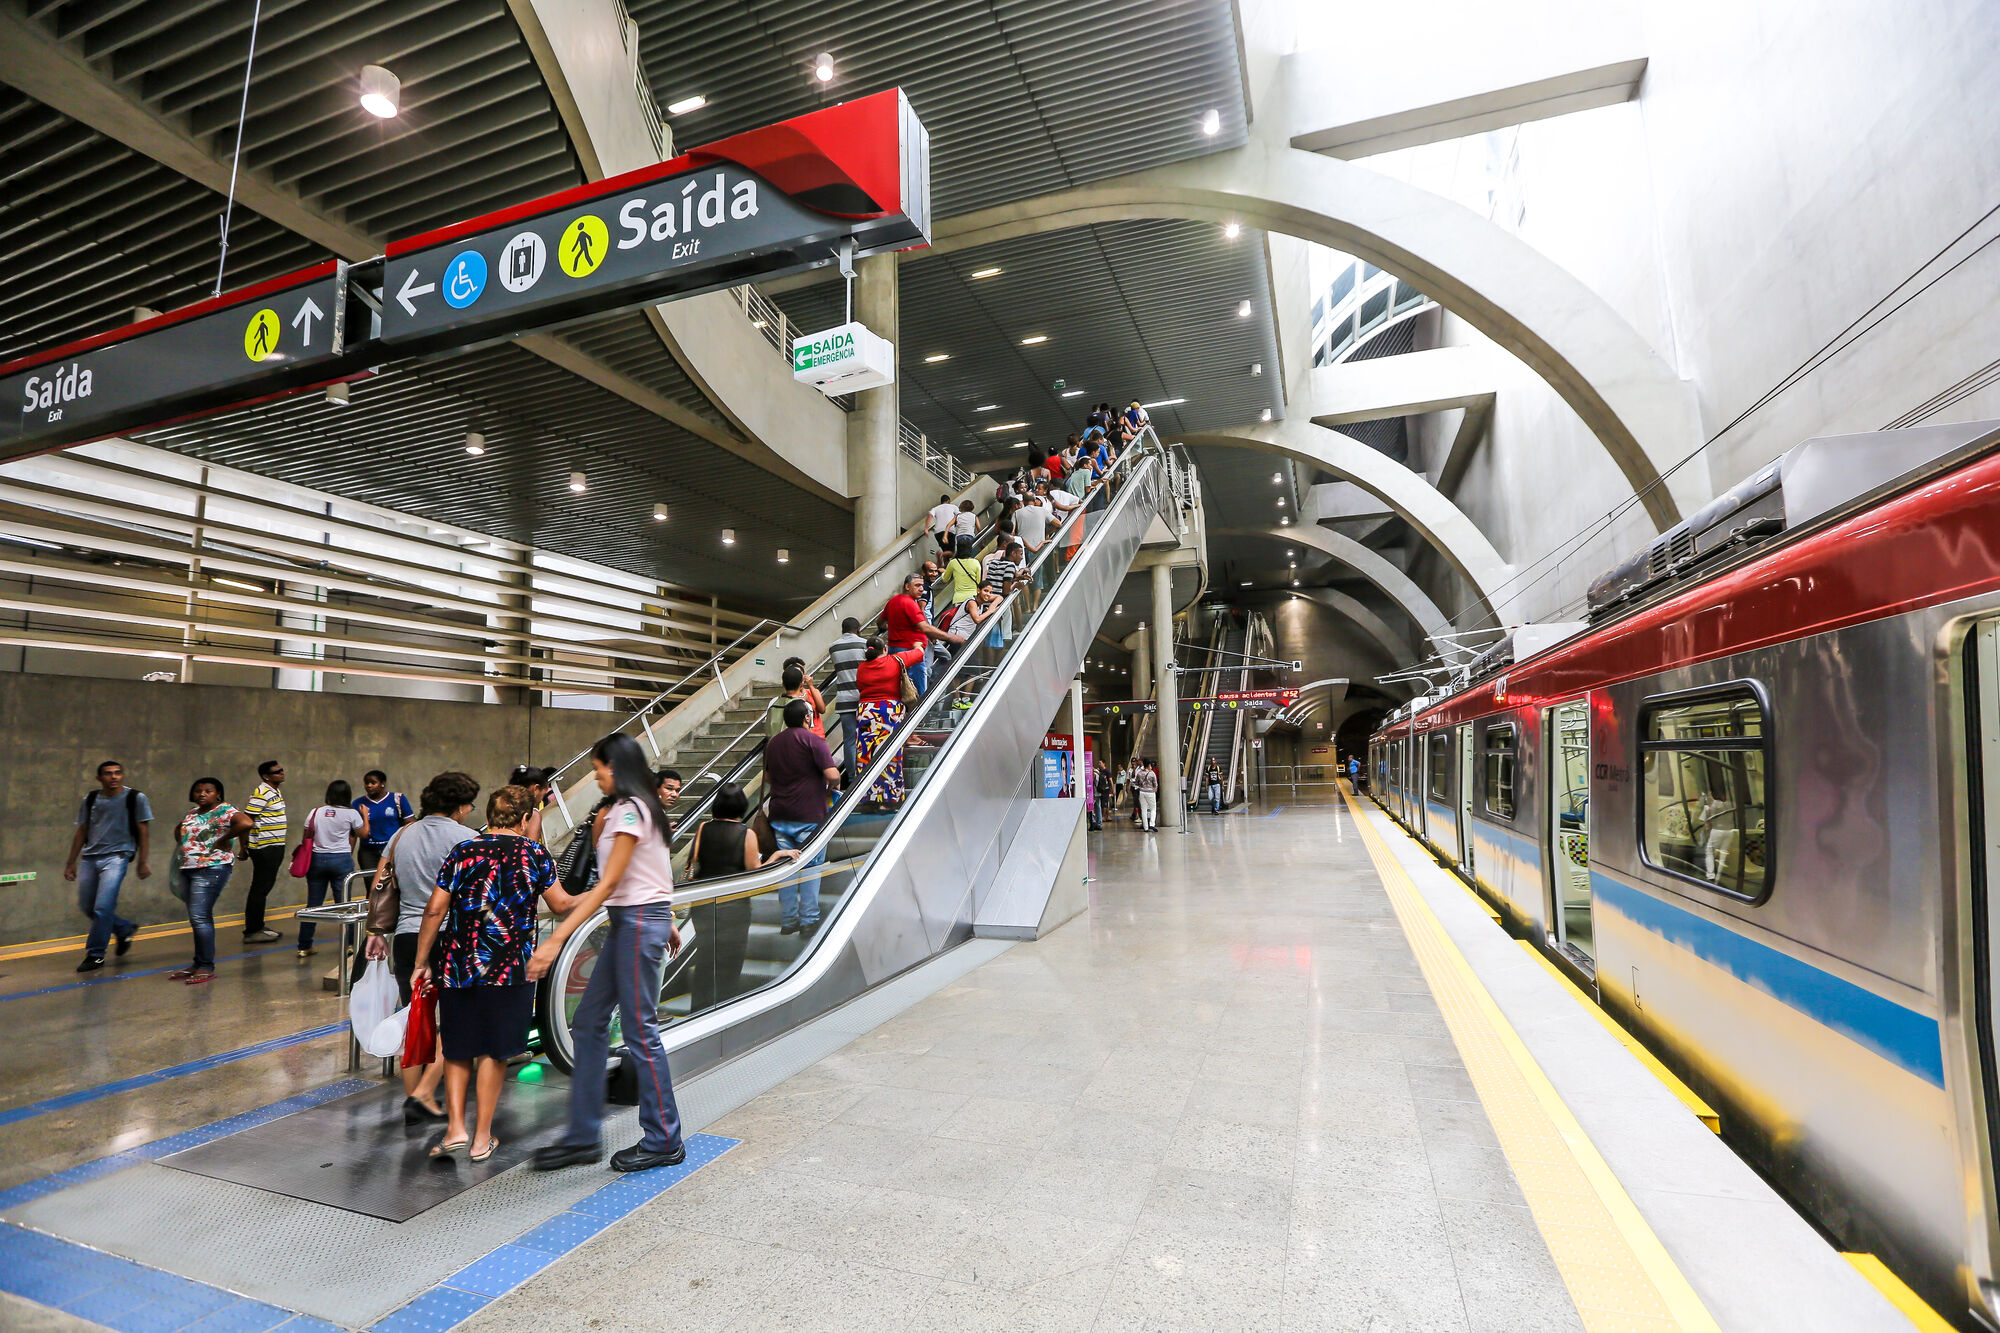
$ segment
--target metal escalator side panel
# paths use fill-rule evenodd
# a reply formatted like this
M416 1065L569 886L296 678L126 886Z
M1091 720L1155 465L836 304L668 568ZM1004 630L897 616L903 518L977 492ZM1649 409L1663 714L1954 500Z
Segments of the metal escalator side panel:
M1081 551L1051 587L913 790L802 960L773 983L692 1016L665 1031L666 1044L681 1070L702 1068L768 1040L969 937L976 905L997 872L1009 832L1020 823L1011 805L1027 797L1031 758L1114 596L1166 494L1157 457L1146 457L1107 509L1090 515Z

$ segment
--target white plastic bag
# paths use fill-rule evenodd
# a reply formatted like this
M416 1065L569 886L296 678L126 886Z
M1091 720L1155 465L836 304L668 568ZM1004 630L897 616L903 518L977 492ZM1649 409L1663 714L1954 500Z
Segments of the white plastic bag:
M396 1026L394 1038L386 1049L377 1049L377 1031L396 1014L399 1006L399 992L391 966L385 958L370 961L361 979L353 988L349 997L350 1022L355 1037L365 1051L378 1057L400 1053L403 1026Z
M370 1055L383 1058L399 1056L402 1050L410 1013L409 1007L405 1006L386 1017L374 1028L370 1036L361 1042L362 1048Z

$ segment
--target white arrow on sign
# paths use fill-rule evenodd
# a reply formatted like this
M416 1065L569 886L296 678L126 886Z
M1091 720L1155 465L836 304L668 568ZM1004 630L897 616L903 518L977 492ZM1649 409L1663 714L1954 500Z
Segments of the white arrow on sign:
M312 321L324 317L324 313L312 298L308 295L291 322L291 327L302 328L302 340L305 347L311 347Z
M417 284L417 271L412 269L407 275L395 297L412 318L416 313L416 307L411 298L436 291L436 284L432 282Z

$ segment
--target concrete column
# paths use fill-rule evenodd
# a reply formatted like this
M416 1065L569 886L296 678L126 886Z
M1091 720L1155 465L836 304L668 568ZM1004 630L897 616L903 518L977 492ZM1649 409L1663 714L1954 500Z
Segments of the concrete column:
M1164 562L1151 566L1153 648L1158 712L1154 725L1159 772L1159 826L1178 827L1182 824L1182 773L1177 678L1173 668L1173 643L1172 568Z
M872 558L899 536L897 481L897 433L899 421L899 382L859 393L846 423L849 488L856 499L854 529L856 566ZM864 258L857 264L853 292L853 318L893 344L900 362L898 257L891 253Z
M1138 628L1133 654L1133 673L1132 698L1144 697L1153 694L1151 641L1147 633L1147 626L1142 622Z

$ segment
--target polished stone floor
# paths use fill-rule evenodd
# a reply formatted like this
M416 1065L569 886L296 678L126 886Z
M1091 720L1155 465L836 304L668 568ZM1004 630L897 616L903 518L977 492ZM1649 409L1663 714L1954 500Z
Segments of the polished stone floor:
M1138 834L1119 824L1094 840L1091 911L1040 942L1022 944L707 1128L742 1144L487 1307L461 1328L619 1330L1339 1329L1527 1330L1579 1324L1346 811L1324 803L1196 817L1187 833ZM287 950L223 961L221 980L192 993L155 975L7 1001L6 995L67 983L71 958L0 964L0 1016L10 1020L0 1111L303 1030L337 1019L336 1003ZM322 1084L344 1072L342 1042L328 1037L0 1126L0 1184L25 1179ZM0 1297L0 1326L61 1331L92 1326ZM185 939L140 945L124 965L130 972L178 964Z
M1345 811L1326 805L1196 818L1187 834L1108 831L1096 843L1091 912L1038 943L1023 944L708 1128L743 1145L475 1317L468 1330L545 1329L1086 1330L1170 1329L1529 1330L1580 1326Z

